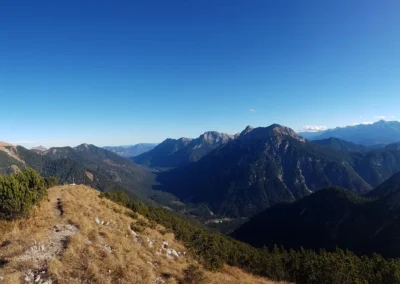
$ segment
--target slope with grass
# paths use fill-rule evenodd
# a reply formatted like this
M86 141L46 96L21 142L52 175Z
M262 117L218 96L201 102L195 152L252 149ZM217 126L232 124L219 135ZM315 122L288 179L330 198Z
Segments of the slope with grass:
M178 283L186 277L193 277L193 271L186 269L192 265L197 266L197 262L189 250L161 225L150 222L140 215L107 199L99 198L99 192L85 186L59 186L48 190L48 199L44 200L33 212L29 218L12 221L0 221L0 275L3 283L111 283ZM211 272L199 267L197 272L204 275L206 283L274 283L265 279L250 275L237 268L226 266L218 272Z

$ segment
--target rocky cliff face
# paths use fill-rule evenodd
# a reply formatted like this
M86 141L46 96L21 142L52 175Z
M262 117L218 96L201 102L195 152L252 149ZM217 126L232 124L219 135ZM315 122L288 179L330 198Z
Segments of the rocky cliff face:
M173 167L182 166L192 162L196 162L214 149L234 139L234 136L214 131L206 132L195 139L186 138L174 139L167 139L152 150L148 152L131 159L136 163L152 167Z

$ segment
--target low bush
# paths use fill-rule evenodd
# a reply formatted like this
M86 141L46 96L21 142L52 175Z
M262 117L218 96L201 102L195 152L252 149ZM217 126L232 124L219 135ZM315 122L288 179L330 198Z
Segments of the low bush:
M193 265L189 265L184 271L184 277L182 281L180 281L180 284L201 284L205 283L205 277L203 272L198 266L191 264Z
M45 185L47 189L58 185L59 183L59 179L56 177L48 177L44 178Z
M24 170L18 173L9 175L0 175L0 218L7 219L12 219L27 216L34 205L39 203L47 194L47 186L45 180L37 172L30 168L25 168Z

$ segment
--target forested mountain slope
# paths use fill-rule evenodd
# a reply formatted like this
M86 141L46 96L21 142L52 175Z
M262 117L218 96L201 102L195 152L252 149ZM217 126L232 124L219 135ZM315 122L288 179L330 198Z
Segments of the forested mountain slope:
M232 234L236 238L258 247L267 246L272 247L276 242L288 248L305 248L334 250L336 246L349 249L359 254L366 254L379 253L387 257L400 257L400 246L398 242L400 235L400 200L399 173L364 197L359 196L347 190L336 188L324 189L295 202L286 204L279 204L256 215Z

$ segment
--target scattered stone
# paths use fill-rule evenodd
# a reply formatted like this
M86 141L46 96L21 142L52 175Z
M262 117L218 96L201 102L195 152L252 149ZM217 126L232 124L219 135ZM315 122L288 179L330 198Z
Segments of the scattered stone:
M152 262L148 261L147 260L147 264L148 264L154 268L156 268L156 267Z
M162 277L158 276L157 276L154 281L154 284L165 284L166 282Z
M132 235L136 236L135 237L139 235L134 231L135 230L130 229Z
M26 284L51 284L54 282L50 279L50 275L48 274L46 269L42 270L39 270L35 271L29 270L25 272L24 276L25 276L24 280Z
M167 248L168 248L169 243L167 241L163 241L162 246L162 247L166 249Z
M25 282L28 282L29 283L34 281L34 275L33 271L29 270L25 272L25 279L24 277Z
M112 247L107 244L102 236L100 234L99 238L104 249L111 253L112 253L113 249L112 251Z
M99 226L101 222L99 218L97 217L96 216L95 221Z
M150 248L153 247L154 243L153 239L152 241L148 236L146 238L149 246Z
M74 225L68 224L63 225L59 225L56 230L52 230L47 242L45 243L38 243L35 241L33 246L32 246L21 255L16 258L17 260L22 261L29 261L34 260L41 261L45 261L56 258L61 255L65 248L65 244L68 238L78 232L78 228Z
M136 242L140 243L141 240L139 235L133 230L129 227L129 229L131 233L134 237L136 241Z
M179 255L175 249L174 250L173 248L171 252L173 256L178 257L179 257Z

